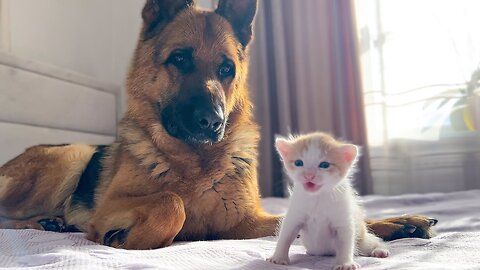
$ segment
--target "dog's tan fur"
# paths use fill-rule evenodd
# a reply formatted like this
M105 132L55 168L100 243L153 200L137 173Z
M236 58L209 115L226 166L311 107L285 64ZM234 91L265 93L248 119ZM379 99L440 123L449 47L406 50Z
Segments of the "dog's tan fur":
M199 11L188 0L148 0L143 12L144 24L127 82L128 94L128 111L119 125L117 141L106 148L100 162L102 170L94 190L94 207L76 202L73 194L80 184L80 179L97 147L84 145L48 146L32 147L0 168L0 227L39 228L38 220L47 217L63 217L67 225L72 225L87 233L88 239L108 245L130 249L146 249L167 246L175 239L188 240L235 238L255 238L274 234L280 218L267 214L261 209L257 178L257 146L259 139L258 127L253 120L252 107L247 88L248 46L251 39L251 26L256 7L256 0L221 0L216 12ZM208 94L222 100L227 121L223 139L216 143L190 144L169 135L159 119L159 108L195 88L200 83ZM163 64L172 52L179 47L193 48L197 71L188 76L183 76L173 67ZM236 77L221 81L215 78L216 68L225 56L236 66Z

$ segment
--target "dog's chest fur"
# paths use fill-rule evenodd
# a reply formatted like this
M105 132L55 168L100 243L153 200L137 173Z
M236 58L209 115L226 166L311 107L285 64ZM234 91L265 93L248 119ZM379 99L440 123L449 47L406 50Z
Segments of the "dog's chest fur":
M136 179L127 179L123 181L136 181L135 189L124 188L131 185L110 182L108 189L115 189L115 193L121 189L130 196L134 196L165 191L171 191L182 197L187 215L185 224L177 238L200 239L216 238L212 233L230 229L244 219L246 214L255 207L255 203L252 199L252 192L259 192L255 181L256 171L255 155L256 151L255 147L258 136L256 125L248 126L241 131L231 130L227 139L217 145L205 146L201 148L180 149L176 151L163 151L156 146L143 130L128 122L121 125L119 151L123 152L121 160L117 163L129 163L133 166L140 166L144 170L138 170Z

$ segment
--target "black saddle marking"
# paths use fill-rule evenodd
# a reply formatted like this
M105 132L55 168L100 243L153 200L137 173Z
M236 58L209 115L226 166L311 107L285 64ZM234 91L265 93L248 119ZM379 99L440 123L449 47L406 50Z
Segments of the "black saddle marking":
M95 205L94 197L95 191L99 181L100 174L102 170L102 160L105 155L107 149L107 145L98 145L96 151L92 156L89 162L85 168L81 176L77 187L72 196L72 205L81 205L86 207L91 210Z

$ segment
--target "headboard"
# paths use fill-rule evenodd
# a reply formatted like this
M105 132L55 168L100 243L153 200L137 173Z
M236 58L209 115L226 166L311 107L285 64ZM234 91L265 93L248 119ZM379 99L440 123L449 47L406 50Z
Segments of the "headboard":
M23 151L27 147L38 144L84 143L93 144L104 144L112 142L115 138L119 104L120 86L102 82L58 67L24 59L10 54L0 52L0 166Z

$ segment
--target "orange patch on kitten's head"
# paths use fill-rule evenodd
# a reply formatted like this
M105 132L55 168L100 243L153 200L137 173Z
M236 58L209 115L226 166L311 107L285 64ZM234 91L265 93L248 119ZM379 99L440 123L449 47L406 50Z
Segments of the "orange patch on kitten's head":
M293 162L297 159L302 156L302 155L308 147L318 147L318 151L323 151L328 157L332 164L338 169L341 176L344 177L351 167L356 161L359 154L358 146L337 140L327 133L320 132L316 132L303 135L293 136L289 138L277 137L275 144L276 148L282 159L287 170L293 170L294 166Z

